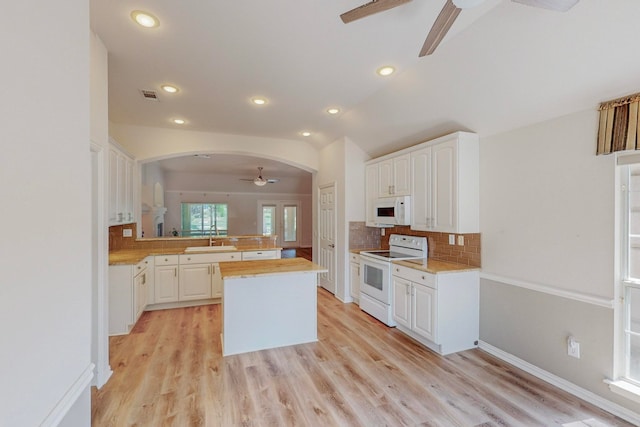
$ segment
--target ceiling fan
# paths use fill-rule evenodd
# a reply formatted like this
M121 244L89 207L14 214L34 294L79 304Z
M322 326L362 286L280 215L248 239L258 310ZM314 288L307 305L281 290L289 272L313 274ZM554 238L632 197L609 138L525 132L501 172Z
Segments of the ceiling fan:
M485 0L446 0L445 4L429 32L421 50L420 49L419 57L432 54L451 27L459 14L462 10L476 6ZM385 11L411 1L412 0L374 0L370 2L353 9L340 15L343 22L348 23L379 12ZM511 0L515 2L530 6L564 12L573 7L580 0Z
M263 167L258 167L258 175L256 178L250 179L240 179L243 181L253 182L255 185L259 186L263 186L267 184L268 183L275 183L279 181L279 179L272 178L270 179L263 178L262 173Z

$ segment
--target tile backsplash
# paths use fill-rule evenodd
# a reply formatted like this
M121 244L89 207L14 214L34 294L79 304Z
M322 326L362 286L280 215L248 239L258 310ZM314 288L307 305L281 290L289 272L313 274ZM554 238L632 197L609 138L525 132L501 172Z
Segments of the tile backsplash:
M389 234L401 234L427 237L428 241L430 258L478 267L481 267L481 233L461 234L455 234L456 245L449 245L448 233L427 232L411 230L409 226L399 226L385 229L385 236L381 236L381 228L366 227L364 222L349 222L349 249L373 249L378 248L389 249ZM109 227L109 250L130 249L147 249L152 248L156 249L208 245L208 238L202 239L158 239L140 240L136 239L136 223ZM255 238L241 239L232 243L240 247L245 244L254 246L261 243L253 240L261 238L257 235ZM124 229L131 229L131 237L123 237ZM464 236L464 242L462 246L457 245L458 236ZM261 242L267 245L272 242Z
M409 226L399 226L391 228L385 228L385 236L381 236L381 247L385 249L389 247L389 234L401 234L427 237L429 249L429 257L439 260L453 262L481 268L481 233L455 234L455 245L449 245L449 235L454 233L427 232L411 230ZM464 245L458 245L458 236L464 236Z
M349 249L373 249L381 247L381 238L379 229L365 226L365 222L349 222Z
M400 234L427 237L429 249L429 257L434 259L458 263L476 267L481 267L481 242L480 233L460 234L455 234L455 245L449 245L449 233L415 231L411 230L409 226L400 226L389 228L385 228L385 236L381 236L381 228L366 227L364 222L349 222L349 239L350 249L375 248L389 249L389 238L390 234ZM458 236L463 236L464 240L464 245L458 245Z
M113 251L125 249L179 249L194 246L209 246L209 238L156 238L136 239L136 223L131 224L119 225L109 227L109 250ZM224 245L232 245L239 248L248 247L254 248L258 247L271 248L276 247L275 238L270 236L235 236L227 237L219 236L214 238L216 242L224 241ZM131 237L123 237L123 232L129 228L131 231Z

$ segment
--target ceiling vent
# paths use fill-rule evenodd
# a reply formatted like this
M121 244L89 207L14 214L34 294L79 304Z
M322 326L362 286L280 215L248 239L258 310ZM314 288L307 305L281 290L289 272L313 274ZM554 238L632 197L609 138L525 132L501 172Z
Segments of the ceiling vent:
M141 88L140 92L145 99L158 102L159 100L158 96L156 92L151 90L142 90Z

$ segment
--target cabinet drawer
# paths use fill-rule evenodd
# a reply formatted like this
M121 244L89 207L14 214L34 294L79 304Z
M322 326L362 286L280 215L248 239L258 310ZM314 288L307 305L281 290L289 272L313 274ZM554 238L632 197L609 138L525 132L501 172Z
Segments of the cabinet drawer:
M238 253L232 252L230 253L217 253L213 254L209 253L201 254L185 254L179 256L179 261L180 265L214 263L226 261L238 261L241 259L241 255Z
M211 262L216 262L235 261L239 261L243 258L242 257L241 253L237 252L231 252L227 253L223 253L207 254L211 256Z
M179 261L179 255L164 255L160 256L155 256L155 265L157 266L170 265L177 265Z
M136 275L140 274L148 268L149 262L147 258L145 258L145 259L141 261L134 267L134 271L133 274Z
M244 251L242 254L242 260L251 260L272 259L276 259L277 255L276 251L270 250L263 251Z
M350 253L350 262L359 263L360 261L360 255L355 253Z
M436 276L432 274L415 269L397 265L392 265L392 274L413 282L431 287L432 288L436 288Z

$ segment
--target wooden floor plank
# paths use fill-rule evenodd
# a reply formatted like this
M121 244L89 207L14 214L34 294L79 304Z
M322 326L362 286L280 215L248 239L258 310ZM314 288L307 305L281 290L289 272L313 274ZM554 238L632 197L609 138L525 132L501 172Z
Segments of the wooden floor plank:
M221 309L215 305L146 312L129 335L110 338L110 363L115 373L103 389L92 391L92 426L452 426L560 426L564 425L631 426L625 422L477 349L443 357L432 352L394 328L389 328L361 311L354 304L343 304L326 291L318 289L318 342L226 357L221 356Z

